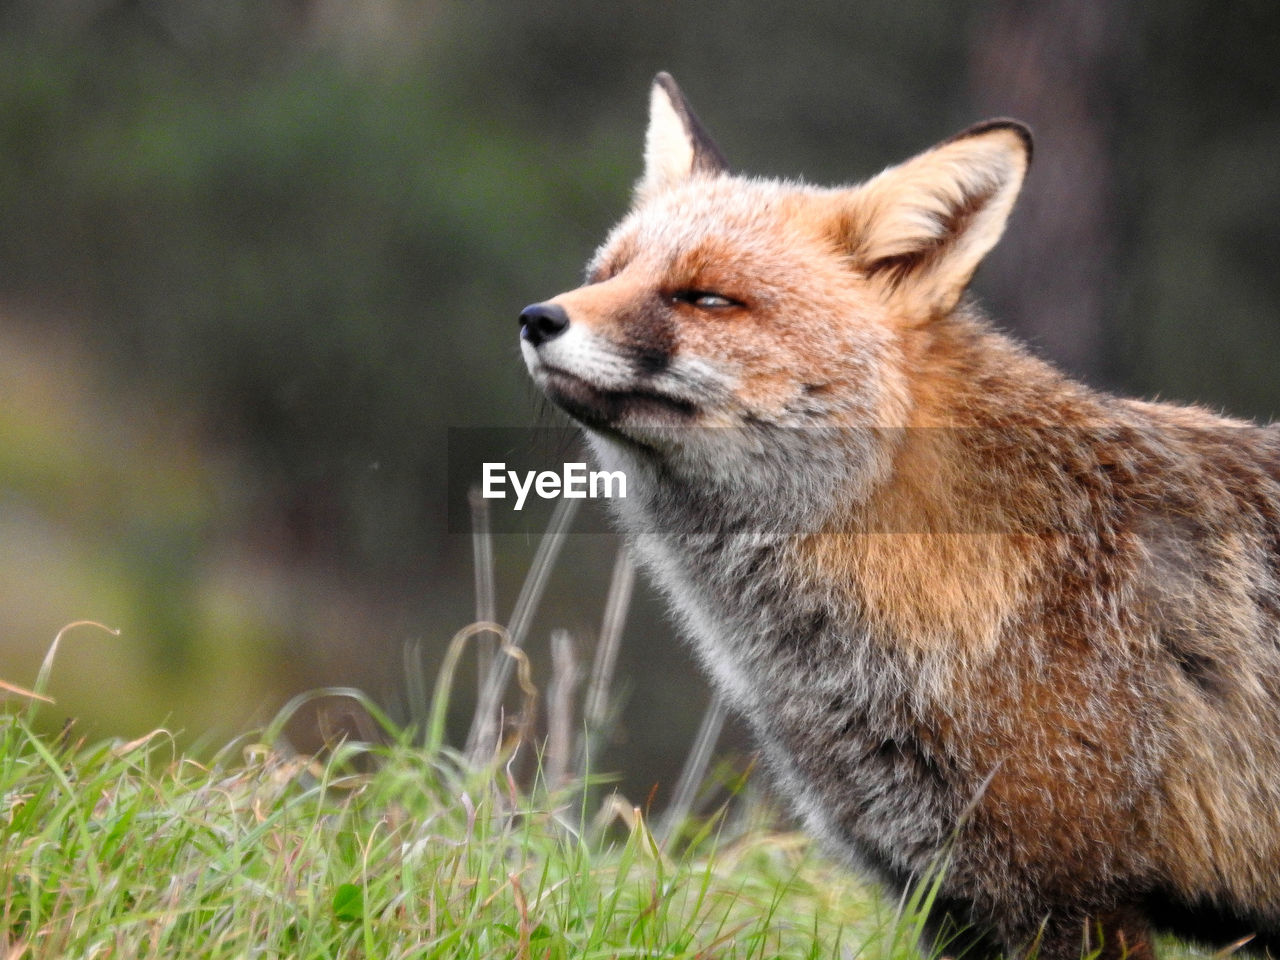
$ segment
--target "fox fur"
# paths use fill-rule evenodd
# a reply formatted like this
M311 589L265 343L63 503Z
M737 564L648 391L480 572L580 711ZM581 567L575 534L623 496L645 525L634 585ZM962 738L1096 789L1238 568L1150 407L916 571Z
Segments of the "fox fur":
M1031 159L1031 134L1014 120L986 121L859 185L832 189L732 175L670 76L659 74L652 90L644 169L631 209L589 263L586 284L522 313L522 351L533 380L583 426L600 464L629 474L629 499L612 503L636 553L669 600L713 682L754 731L781 792L829 850L900 892L942 863L946 867L923 948L967 955L1151 957L1153 932L1166 930L1221 946L1248 937L1246 948L1280 957L1280 430L1224 418L1202 409L1116 398L1075 383L992 327L963 295L976 268L1003 231Z

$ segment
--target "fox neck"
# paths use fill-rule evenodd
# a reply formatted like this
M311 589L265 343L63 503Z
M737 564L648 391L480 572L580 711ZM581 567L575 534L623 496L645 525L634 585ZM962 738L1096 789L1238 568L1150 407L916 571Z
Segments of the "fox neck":
M906 426L894 439L892 465L865 498L847 501L821 532L798 540L795 551L804 576L825 584L855 610L870 633L923 657L943 652L955 662L992 655L1008 627L1032 601L1030 585L1040 582L1052 548L1050 533L1062 523L1061 506L1043 488L1043 463L1061 460L1062 448L1080 443L1090 429L1107 422L1106 399L1074 382L995 331L978 314L963 311L908 338L905 351L912 394Z

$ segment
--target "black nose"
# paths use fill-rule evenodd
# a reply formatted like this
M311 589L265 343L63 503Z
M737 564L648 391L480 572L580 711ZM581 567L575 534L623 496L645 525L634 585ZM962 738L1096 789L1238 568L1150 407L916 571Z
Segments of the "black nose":
M559 335L568 327L570 321L567 313L562 306L551 303L538 303L526 307L520 314L521 337L536 346Z

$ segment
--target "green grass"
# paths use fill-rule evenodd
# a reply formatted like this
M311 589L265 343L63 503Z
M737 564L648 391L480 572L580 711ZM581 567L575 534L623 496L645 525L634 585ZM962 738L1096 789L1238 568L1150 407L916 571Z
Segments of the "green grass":
M712 821L676 855L662 849L642 814L612 798L586 809L580 791L520 790L501 766L487 773L466 773L454 753L417 746L403 733L380 745L344 743L320 759L295 756L266 742L241 741L206 766L181 755L163 730L139 741L89 744L34 733L29 708L0 718L0 957L477 957L589 958L594 957L833 957L860 954L880 928L875 904L845 877L814 856L799 836L737 826L728 840L724 820Z
M534 743L555 746L532 733L539 694L515 632L481 621L454 636L430 698L419 690L419 723L399 730L359 691L332 688L294 699L266 730L228 745L208 763L185 754L165 729L132 741L84 742L70 724L57 735L41 732L47 682L62 635L82 622L65 627L54 641L31 690L0 680L0 696L11 698L0 720L0 960L47 958L485 958L706 958L919 960L915 944L937 886L926 878L898 909L880 902L846 872L818 857L805 837L774 829L766 808L740 795L710 819L687 818L689 798L666 812L681 828L651 828L648 815L607 788L532 755ZM445 716L459 658L469 642L492 633L515 664L523 703L517 719L481 750L455 751L445 743ZM299 707L318 697L340 698L363 712L357 726L376 743L340 739L318 757L290 751L280 732ZM680 780L701 781L719 722L713 705ZM571 697L552 697L546 707L563 738ZM589 769L590 721L576 751L564 742L557 749ZM1166 943L1165 957L1195 956Z

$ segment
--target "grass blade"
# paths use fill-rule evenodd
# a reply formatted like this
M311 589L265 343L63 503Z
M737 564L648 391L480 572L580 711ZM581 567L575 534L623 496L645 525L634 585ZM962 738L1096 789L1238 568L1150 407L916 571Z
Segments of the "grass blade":
M667 808L660 825L659 834L665 847L690 815L697 792L705 780L707 769L716 743L721 733L726 716L726 708L720 695L716 693L712 698L703 717Z
M522 647L534 612L543 595L550 572L554 565L579 502L575 499L560 499L557 503L547 529L544 533L515 605L507 631L506 646L518 650ZM514 666L511 657L496 662L479 699L466 747L466 754L473 767L483 766L493 756L498 744L498 711Z

